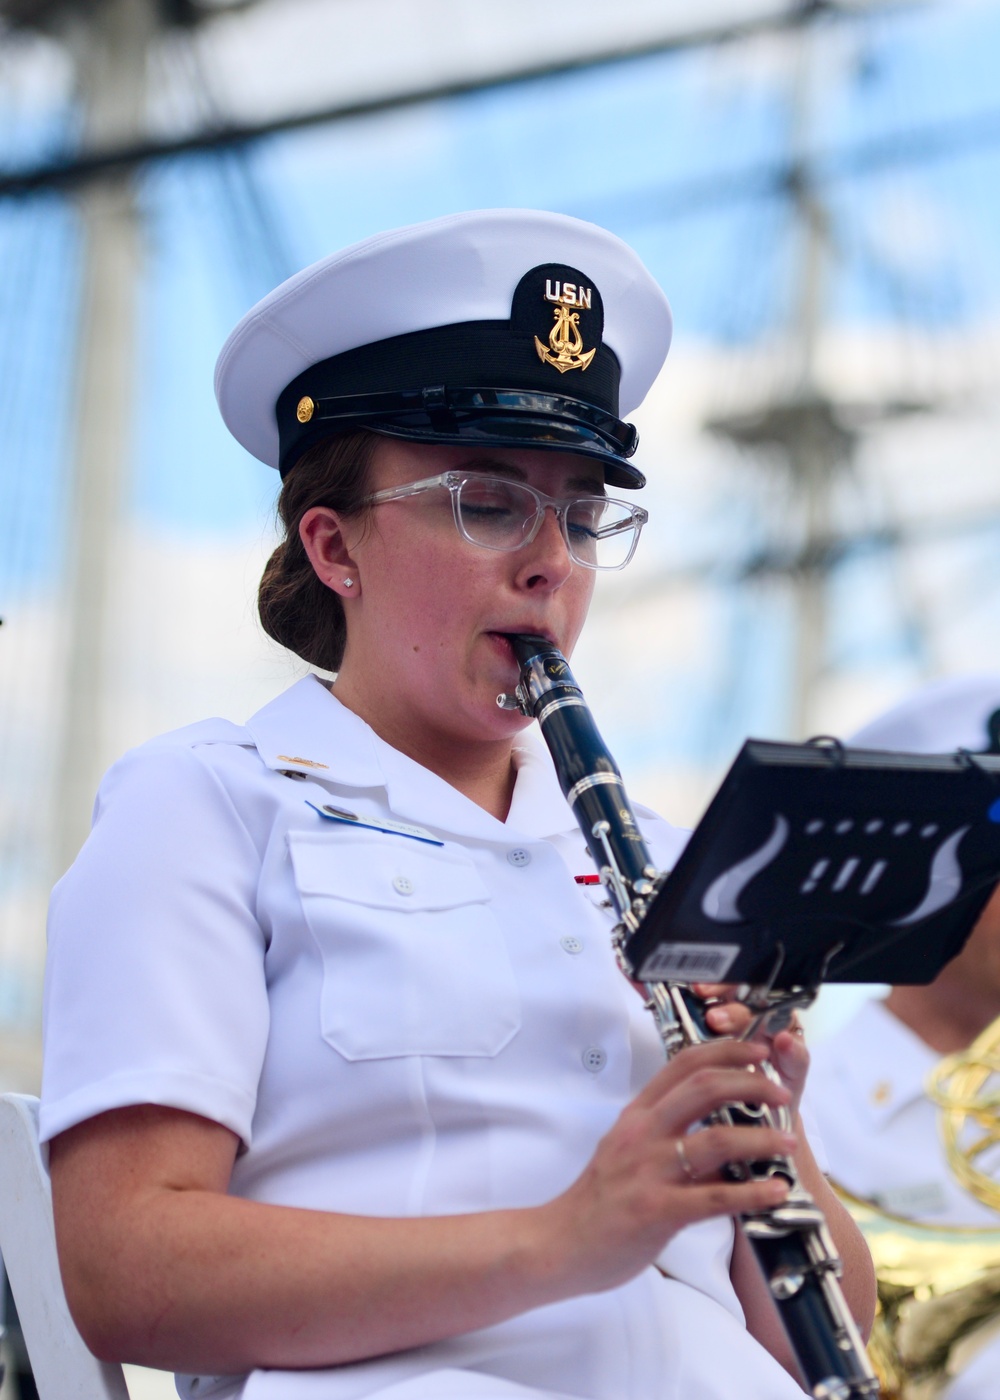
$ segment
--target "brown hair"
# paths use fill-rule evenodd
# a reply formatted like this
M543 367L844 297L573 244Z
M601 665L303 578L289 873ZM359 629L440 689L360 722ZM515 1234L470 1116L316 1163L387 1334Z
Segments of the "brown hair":
M268 561L258 589L258 612L263 628L274 640L321 670L336 671L342 662L346 639L346 625L342 599L316 576L300 539L299 524L305 512L315 506L323 505L349 516L363 512L363 497L368 493L370 471L377 435L362 430L322 441L305 452L286 475L275 509L286 533Z

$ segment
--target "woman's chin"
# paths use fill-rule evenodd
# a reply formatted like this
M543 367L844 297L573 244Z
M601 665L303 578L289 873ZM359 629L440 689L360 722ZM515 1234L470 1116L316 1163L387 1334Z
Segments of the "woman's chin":
M491 685L488 691L478 698L475 708L479 731L484 740L494 742L512 738L526 729L532 720L518 708L508 708L497 703L500 694L513 695L516 679L506 684Z

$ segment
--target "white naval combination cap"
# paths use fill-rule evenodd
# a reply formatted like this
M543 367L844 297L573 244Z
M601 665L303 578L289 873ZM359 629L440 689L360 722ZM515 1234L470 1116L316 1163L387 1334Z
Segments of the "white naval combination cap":
M929 683L854 733L848 741L854 747L916 753L947 753L960 748L973 752L1000 753L1000 673L981 673L949 677Z
M321 260L287 280L249 311L229 336L218 359L214 386L222 415L233 436L254 456L285 474L306 449L326 438L361 428L417 441L529 447L576 452L602 461L609 484L640 488L646 479L630 461L638 435L623 418L641 403L666 358L673 326L667 297L633 250L611 232L578 219L542 211L503 209L462 213L378 234Z

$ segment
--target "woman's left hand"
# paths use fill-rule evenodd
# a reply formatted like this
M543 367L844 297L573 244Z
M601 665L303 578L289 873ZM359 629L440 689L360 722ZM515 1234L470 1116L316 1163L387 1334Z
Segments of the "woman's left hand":
M751 1038L769 1046L768 1057L792 1095L789 1107L793 1114L797 1114L809 1067L809 1054L804 1041L804 1033L797 1014L793 1013L787 1028L773 1033L761 1026ZM755 1015L748 1007L736 1000L736 987L728 984L699 983L692 986L692 991L701 998L713 1001L706 1013L706 1023L714 1034L740 1037Z
M768 1045L768 1057L789 1093L798 1144L793 1154L801 1182L822 1210L843 1264L842 1288L863 1335L867 1340L875 1310L876 1286L870 1255L860 1231L825 1179L814 1157L797 1114L809 1067L809 1055L798 1016L793 1014L787 1028L773 1033L760 1028L751 1038ZM751 1331L793 1375L799 1375L782 1326L776 1322L771 1296L741 1233L737 1231L737 1244L733 1257L733 1280ZM711 1002L705 1013L706 1024L716 1035L740 1037L753 1019L753 1011L735 999L737 988L731 985L700 983L691 988L696 995Z

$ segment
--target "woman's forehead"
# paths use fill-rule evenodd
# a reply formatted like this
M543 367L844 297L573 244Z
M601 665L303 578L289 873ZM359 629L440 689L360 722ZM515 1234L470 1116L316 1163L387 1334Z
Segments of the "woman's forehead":
M422 479L450 470L464 470L507 476L524 481L546 492L573 490L603 493L604 477L600 464L578 454L533 449L421 443L380 435L375 448L372 464L372 488L377 489Z

